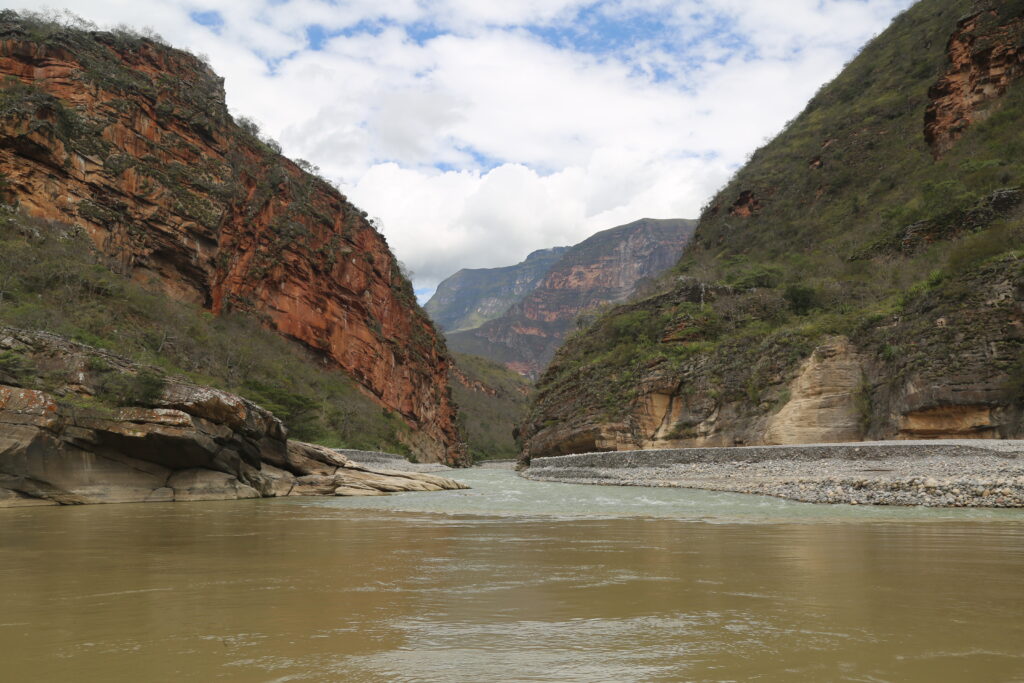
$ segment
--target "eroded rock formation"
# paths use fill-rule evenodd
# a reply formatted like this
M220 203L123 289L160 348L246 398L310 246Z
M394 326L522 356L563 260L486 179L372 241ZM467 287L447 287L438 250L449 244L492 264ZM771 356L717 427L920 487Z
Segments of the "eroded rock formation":
M729 215L744 218L748 218L758 213L762 209L762 204L760 200L753 191L745 190L740 195L735 202L730 208Z
M769 420L764 439L767 444L837 443L859 440L863 437L865 416L859 411L858 400L864 388L864 359L846 337L833 337L824 341L801 367L796 378L790 383L788 399L780 410Z
M910 299L901 315L881 319L875 327L861 332L856 342L841 336L826 337L805 357L794 363L792 353L768 346L752 349L726 348L714 357L695 357L678 369L655 364L637 380L634 398L615 418L581 402L579 388L546 387L525 430L525 459L585 452L645 449L840 442L892 439L961 439L1020 438L1023 431L1020 352L1024 344L1024 273L1019 255L1013 254L946 284L963 299L952 299L941 289ZM683 294L693 301L699 294L691 289Z
M200 303L215 313L237 308L260 316L268 326L301 343L353 377L381 405L398 412L418 433L410 447L424 460L460 463L466 456L455 425L456 412L448 390L449 356L431 323L422 312L383 236L333 186L282 156L247 123L238 124L226 111L222 81L199 59L149 40L112 33L50 28L45 35L29 34L11 11L0 14L0 191L31 215L84 227L96 246L123 273L179 299Z
M219 500L298 495L377 495L383 492L464 488L450 479L416 472L375 471L325 447L287 441L284 426L272 414L237 395L162 376L153 369L134 365L114 355L49 334L0 328L0 507L66 504ZM43 383L45 390L25 388Z
M937 157L941 156L972 124L985 118L993 111L992 105L1021 74L1024 61L1024 17L1007 15L993 8L986 8L961 20L949 40L947 48L950 64L947 72L929 92L930 102L925 115L925 138Z

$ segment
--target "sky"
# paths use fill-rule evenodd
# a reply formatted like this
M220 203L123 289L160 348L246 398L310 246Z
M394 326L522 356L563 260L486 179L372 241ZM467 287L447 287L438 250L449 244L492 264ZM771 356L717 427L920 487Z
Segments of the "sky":
M105 28L121 24L157 32L170 43L203 55L224 79L231 113L251 118L293 158L308 159L373 218L410 272L421 300L457 269L512 265L537 249L577 243L595 232L642 218L692 218L755 149L777 134L871 37L883 30L913 0L69 0L48 7L70 11ZM37 2L0 0L0 8L39 9Z

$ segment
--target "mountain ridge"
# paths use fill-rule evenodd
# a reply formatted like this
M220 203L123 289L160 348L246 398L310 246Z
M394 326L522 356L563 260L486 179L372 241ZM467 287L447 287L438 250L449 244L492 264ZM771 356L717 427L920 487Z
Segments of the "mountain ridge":
M922 0L894 20L774 139L760 149L705 206L693 242L653 295L610 310L565 343L539 383L537 396L524 427L525 458L585 451L927 437L1007 438L1021 433L1024 294L1022 271L1024 236L1020 120L1024 105L1020 76L1024 41L1024 3Z
M684 219L645 219L598 232L564 252L531 292L510 307L506 313L476 328L447 335L449 346L456 351L478 355L499 362L527 377L538 376L572 327L578 316L599 306L623 300L630 295L642 280L653 277L674 264L691 234L695 221Z
M513 305L532 292L550 269L570 247L553 247L534 251L518 264L503 267L489 268L462 269L440 283L433 296L424 306L424 310L438 325L446 333L475 328L502 315Z

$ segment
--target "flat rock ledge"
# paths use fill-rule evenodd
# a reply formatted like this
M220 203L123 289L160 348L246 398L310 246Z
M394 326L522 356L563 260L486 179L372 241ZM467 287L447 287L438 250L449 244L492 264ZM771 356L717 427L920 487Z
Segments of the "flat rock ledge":
M808 503L944 507L1024 508L1024 441L946 440L942 441L906 441L725 448L698 448L671 450L592 453L534 459L521 475L531 480L583 484L688 488L765 495Z
M434 491L468 488L455 480L424 472L388 467L405 461L399 456L378 457L381 466L353 461L344 452L288 439L285 427L271 413L240 396L174 378L162 378L159 387L132 403L115 406L100 403L95 397L112 378L124 384L158 370L135 365L115 355L50 334L0 327L0 456L0 508L103 503L203 501L314 495L366 496L408 491Z

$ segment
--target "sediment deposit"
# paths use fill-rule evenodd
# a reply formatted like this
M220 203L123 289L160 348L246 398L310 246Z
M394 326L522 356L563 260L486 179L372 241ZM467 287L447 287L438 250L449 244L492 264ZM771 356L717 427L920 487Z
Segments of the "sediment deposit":
M942 507L975 507L1024 508L1024 441L1003 441L941 440L728 448L705 448L584 454L534 459L522 475L533 480L585 484L691 488L765 495L803 502Z

